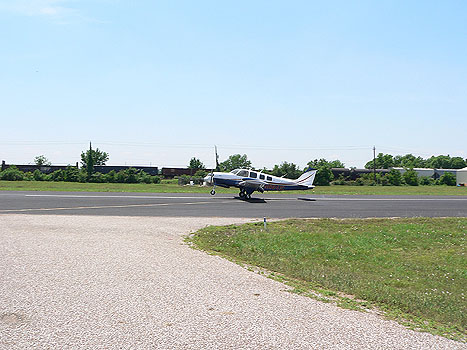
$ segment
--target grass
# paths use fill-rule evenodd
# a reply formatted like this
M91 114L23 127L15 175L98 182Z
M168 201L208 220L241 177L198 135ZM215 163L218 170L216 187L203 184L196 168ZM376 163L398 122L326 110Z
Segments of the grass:
M467 311L466 293L467 279L467 261L466 252L467 218L412 218L408 219L330 219L288 220L269 223L266 232L263 228L263 223L220 227L208 227L187 238L196 248L220 255L263 272L294 287L296 292L305 294L324 301L332 301L341 306L361 310L374 309L412 328L446 336L457 340L466 341Z
M85 183L63 182L18 181L0 181L0 190L5 191L62 191L85 192L135 192L158 193L209 193L210 188L197 186L179 186L176 180L163 180L161 184L130 184L108 183ZM274 193L309 194L352 195L448 195L467 196L467 187L429 186L383 186L320 186L311 191L301 191L273 192ZM230 193L234 194L238 193L238 189L234 188L227 189L216 187L217 193Z

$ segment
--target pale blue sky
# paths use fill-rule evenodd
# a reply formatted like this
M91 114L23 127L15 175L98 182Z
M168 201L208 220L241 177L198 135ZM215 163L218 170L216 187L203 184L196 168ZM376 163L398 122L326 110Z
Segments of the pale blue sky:
M340 159L348 166L361 166L372 157L372 145L380 152L396 154L412 153L426 157L443 154L467 157L467 3L463 1L229 1L21 0L0 0L0 115L1 121L0 158L10 163L30 163L36 155L44 154L55 164L75 163L91 139L94 146L111 153L109 164L186 166L193 155L209 166L214 164L213 145L218 145L221 161L235 153L246 153L255 167L270 167L285 160L303 167L309 160L317 158Z

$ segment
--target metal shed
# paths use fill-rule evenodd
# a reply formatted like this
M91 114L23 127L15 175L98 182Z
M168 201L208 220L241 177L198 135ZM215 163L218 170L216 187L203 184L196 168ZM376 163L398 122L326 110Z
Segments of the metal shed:
M456 176L456 183L459 187L459 185L467 186L467 166L466 168L460 169L457 171Z

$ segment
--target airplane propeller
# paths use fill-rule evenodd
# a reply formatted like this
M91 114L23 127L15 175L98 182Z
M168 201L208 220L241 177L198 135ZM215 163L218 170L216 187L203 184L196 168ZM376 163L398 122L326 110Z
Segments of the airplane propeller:
M215 146L215 154L216 160L215 158L216 164L216 169L212 168L211 172L204 178L204 181L209 184L214 186L213 191L212 189L211 194L215 194L214 174L214 171L219 171L219 167L217 150L217 146Z
M219 171L219 165L218 158L217 147L215 144L215 158L216 168L214 169L212 169L212 171L210 175L210 179L209 183L213 185L214 185L213 189L211 190L210 194L213 195L215 194L214 174L214 170Z

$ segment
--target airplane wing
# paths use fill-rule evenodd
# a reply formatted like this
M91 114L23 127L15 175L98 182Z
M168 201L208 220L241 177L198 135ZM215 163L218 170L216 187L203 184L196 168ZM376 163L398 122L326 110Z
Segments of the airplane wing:
M242 187L255 188L263 188L267 183L258 179L244 179L238 183L238 186Z

